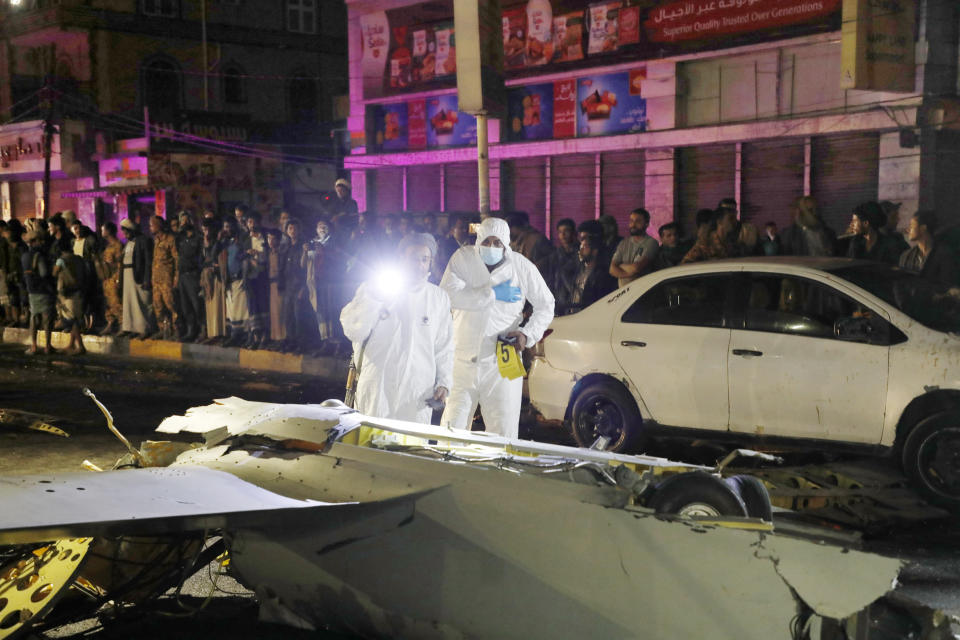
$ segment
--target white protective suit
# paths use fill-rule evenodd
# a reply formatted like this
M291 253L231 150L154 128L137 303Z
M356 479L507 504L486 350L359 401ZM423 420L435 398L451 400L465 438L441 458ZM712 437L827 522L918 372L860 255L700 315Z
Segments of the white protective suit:
M343 308L340 318L346 337L352 341L355 358L363 348L362 360L357 365L359 369L355 407L361 413L375 417L397 419L430 424L432 410L426 403L438 386L451 387L453 346L450 302L446 293L436 285L424 281L403 292L393 301L383 301L376 297L370 283L361 284L353 300ZM370 336L364 349L361 345Z
M508 224L500 218L488 218L479 225L476 245L460 247L451 257L440 285L449 294L454 317L454 351L453 384L440 424L457 428L468 428L479 402L486 431L512 438L517 438L522 395L522 378L509 380L500 376L496 355L497 337L516 330L526 335L528 347L538 343L554 316L554 298L536 266L525 257L511 250ZM491 273L480 257L478 247L489 236L496 236L504 246L504 260ZM492 287L508 280L522 291L518 302L497 301ZM525 299L531 303L534 311L525 326L520 328Z

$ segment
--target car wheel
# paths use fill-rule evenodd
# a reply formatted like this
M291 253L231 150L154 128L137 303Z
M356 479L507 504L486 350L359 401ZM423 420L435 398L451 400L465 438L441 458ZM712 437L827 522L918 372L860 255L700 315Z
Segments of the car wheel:
M767 522L772 522L772 506L768 491L764 483L754 476L746 475L737 475L726 479L726 483L737 493L743 502L749 517L762 519Z
M571 412L571 433L580 447L591 447L601 436L608 439L606 450L614 452L626 452L639 449L644 441L642 430L642 418L633 398L622 386L612 383L599 382L587 385L576 397Z
M687 517L718 517L729 516L746 517L747 509L742 499L723 479L704 472L689 472L672 476L659 485L654 493L648 501L647 506L659 514L669 514Z
M960 411L948 411L933 415L917 423L909 433L905 440L902 454L902 466L905 473L919 492L931 502L960 511Z

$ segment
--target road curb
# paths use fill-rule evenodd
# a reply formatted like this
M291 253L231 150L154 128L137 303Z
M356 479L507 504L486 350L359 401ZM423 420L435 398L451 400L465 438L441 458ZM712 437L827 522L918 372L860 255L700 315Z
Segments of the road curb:
M252 350L158 340L142 340L106 336L84 335L83 342L88 353L121 356L169 362L178 361L207 367L306 375L332 381L345 381L348 369L348 361L327 357L310 357L297 354L287 354L264 350ZM2 342L9 344L30 345L30 329L6 327L2 332ZM56 349L64 349L69 343L69 332L53 332L51 342ZM46 346L42 331L38 336L38 346Z

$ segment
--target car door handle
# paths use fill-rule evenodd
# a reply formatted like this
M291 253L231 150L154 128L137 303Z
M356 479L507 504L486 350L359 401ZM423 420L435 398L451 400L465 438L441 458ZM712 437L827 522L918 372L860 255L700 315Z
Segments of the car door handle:
M764 354L760 351L745 349L733 349L732 352L735 355L747 357L745 356L761 356Z
M639 341L624 340L620 342L621 346L626 347L645 347L647 343Z

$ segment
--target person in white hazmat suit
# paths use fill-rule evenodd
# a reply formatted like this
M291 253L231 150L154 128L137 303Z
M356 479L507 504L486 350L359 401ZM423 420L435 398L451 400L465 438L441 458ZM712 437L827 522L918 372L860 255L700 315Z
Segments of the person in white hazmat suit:
M451 385L453 348L451 310L448 295L441 289L427 280L437 247L435 239L428 233L408 235L399 245L400 267L382 271L360 285L352 301L343 308L340 318L346 337L352 341L355 361L359 374L354 407L365 415L430 424L432 407L441 404L446 398Z
M452 255L439 286L449 294L454 317L454 350L453 385L441 421L441 425L467 429L479 403L486 431L512 438L518 437L522 390L522 377L511 380L501 376L497 361L496 348L498 337L515 339L518 353L540 340L554 316L554 298L540 272L531 261L510 249L510 233L506 220L490 217L479 224L475 246L463 246ZM533 310L526 324L522 327L524 300L531 302Z

